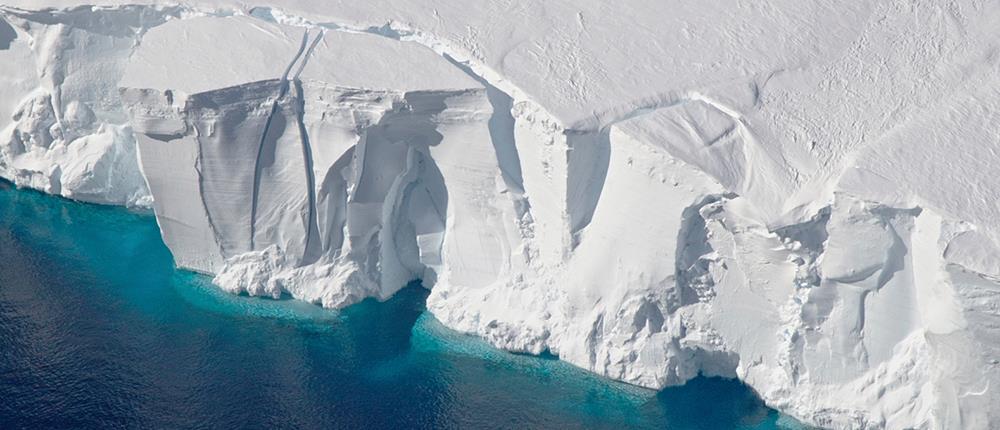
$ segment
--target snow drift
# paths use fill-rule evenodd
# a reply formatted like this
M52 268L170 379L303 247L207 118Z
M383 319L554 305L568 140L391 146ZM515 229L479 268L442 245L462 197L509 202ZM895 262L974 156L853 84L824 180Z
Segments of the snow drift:
M432 289L427 306L445 324L516 352L546 353L608 377L652 388L684 383L699 373L740 378L758 391L768 404L813 424L835 428L990 428L1000 425L1000 207L996 203L1000 105L999 6L977 2L839 5L822 2L635 4L612 10L601 2L491 3L474 10L461 2L433 0L421 5L320 5L290 0L248 9L226 2L79 6L54 0L0 6L0 175L24 186L91 202L151 206L178 266L215 275L216 283L230 291L277 297L283 294L334 308L372 297L386 299L414 278Z

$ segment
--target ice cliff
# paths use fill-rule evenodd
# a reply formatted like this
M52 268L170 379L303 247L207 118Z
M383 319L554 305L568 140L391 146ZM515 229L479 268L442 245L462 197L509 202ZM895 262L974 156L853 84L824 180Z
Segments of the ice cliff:
M812 424L834 428L996 428L1000 423L1000 169L1000 3L969 0L837 3L825 1L729 2L531 2L430 0L400 4L279 0L263 5L205 1L76 4L65 0L9 0L0 11L0 175L23 186L91 202L151 207L179 267L210 273L225 290L275 297L285 294L336 309L370 297L385 299L415 278L431 289L427 307L445 324L512 351L551 354L600 375L652 388L681 384L700 373L741 378L770 405Z

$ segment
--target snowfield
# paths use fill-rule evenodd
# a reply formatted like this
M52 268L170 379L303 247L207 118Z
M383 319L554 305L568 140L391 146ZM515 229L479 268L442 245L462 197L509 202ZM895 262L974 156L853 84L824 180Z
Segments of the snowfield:
M974 0L833 2L829 0L570 2L428 0L416 2L274 0L261 6L228 0L148 1L6 0L0 7L0 176L21 185L83 201L152 208L178 266L211 274L224 290L276 297L284 294L335 309L372 297L385 300L414 278L431 288L428 307L446 326L483 337L501 349L538 354L543 352L610 378L655 389L683 383L701 373L739 378L754 388L769 405L811 424L838 429L987 429L1000 427L1000 31L1000 2Z

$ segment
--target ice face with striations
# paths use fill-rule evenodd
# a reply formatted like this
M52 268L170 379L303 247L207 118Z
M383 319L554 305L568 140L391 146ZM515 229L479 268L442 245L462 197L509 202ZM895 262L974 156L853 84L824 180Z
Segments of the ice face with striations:
M412 279L432 289L427 306L442 323L513 351L551 354L601 375L652 388L681 384L700 373L741 378L769 404L812 424L834 428L994 428L1000 424L1000 206L996 204L1000 111L1000 5L973 1L839 4L823 1L638 3L612 7L602 2L485 2L480 8L449 0L387 5L376 2L325 4L287 0L249 9L226 1L80 6L57 0L15 0L0 10L0 175L22 185L92 202L151 206L178 266L215 275L215 282L229 291L276 297L285 294L336 309L370 297L386 299Z
M491 109L483 86L426 47L368 34L324 32L273 24L248 17L208 18L170 21L147 34L121 82L122 99L138 138L142 164L164 236L181 266L217 274L216 281L227 289L277 297L284 293L331 307L343 307L370 296L385 300L411 280L424 278L431 285L438 272L460 281L484 282L496 277L501 256L503 212L509 205L487 127ZM239 65L226 74L213 70L221 64ZM231 49L243 43L260 48L247 52ZM179 71L167 65L182 58Z

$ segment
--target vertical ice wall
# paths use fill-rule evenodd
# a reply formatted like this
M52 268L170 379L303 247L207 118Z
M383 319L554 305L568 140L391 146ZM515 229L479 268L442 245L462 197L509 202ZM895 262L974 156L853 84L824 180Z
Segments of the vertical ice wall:
M167 23L147 35L121 83L124 102L139 137L143 169L148 177L163 234L181 266L218 274L217 281L226 289L275 296L287 293L331 307L344 306L367 297L387 298L412 279L469 285L488 284L498 277L512 248L503 231L512 202L501 179L498 160L489 136L490 107L483 87L426 48L362 34L329 33L262 22L252 18L200 18ZM186 65L183 74L163 67L165 57ZM228 48L249 44L255 47L247 52ZM232 73L212 73L218 67L233 67Z
M434 286L427 305L442 322L510 350L551 354L608 377L655 388L684 382L699 373L739 377L756 389L769 404L813 423L836 428L991 428L996 418L998 283L995 183L996 58L986 45L961 57L951 52L965 37L944 38L959 28L973 35L990 25L988 13L969 21L957 6L936 16L931 8L913 8L914 19L885 4L878 8L889 23L864 27L864 36L829 64L792 68L660 93L594 114L594 121L567 121L566 100L533 99L504 79L509 72L531 86L534 78L524 52L512 48L504 71L484 67L474 32L460 41L391 26L352 29L264 9L85 8L54 12L5 11L0 25L1 89L6 134L0 145L0 174L24 184L75 198L112 203L149 202L133 147L136 140L163 236L180 266L212 273L225 289L272 296L286 294L335 308L369 297L386 298L412 278ZM586 47L557 44L539 67L552 67L539 94L569 94L580 110L593 109L583 96L616 87L614 70L574 68ZM781 49L755 54L750 48L774 34L712 49L750 70L783 58ZM685 33L720 18L761 26L719 5L703 5ZM929 29L889 47L871 41L911 20ZM582 12L570 27L596 43ZM852 123L859 99L875 113ZM692 47L671 61L708 56ZM872 88L884 88L894 97L874 97ZM920 58L912 75L905 58ZM823 49L847 42L832 36ZM864 65L893 64L873 72Z

